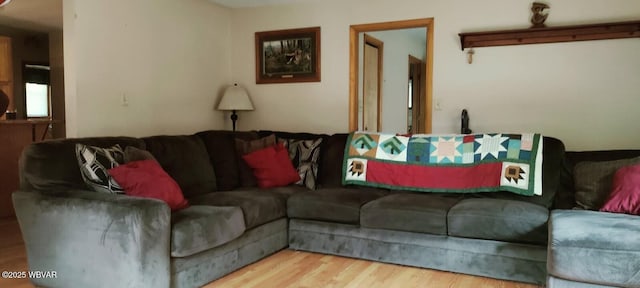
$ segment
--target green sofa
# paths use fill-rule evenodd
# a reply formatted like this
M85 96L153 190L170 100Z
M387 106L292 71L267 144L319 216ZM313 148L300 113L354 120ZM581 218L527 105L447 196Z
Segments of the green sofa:
M417 193L341 185L342 161L347 134L328 135L263 131L238 132L220 131L204 131L192 135L137 138L119 137L68 139L36 143L26 148L20 162L21 189L13 194L14 205L27 250L29 270L57 271L58 277L53 279L32 279L34 284L47 287L199 287L284 248L309 251L540 284L552 279L578 280L547 273L548 222L551 209L557 208L570 189L564 184L567 178L564 146L560 140L544 137L543 196L527 197L505 192L465 194ZM172 213L166 204L158 200L92 192L82 181L74 152L76 142L105 148L113 145L132 146L150 151L164 169L179 184L191 207ZM323 139L317 166L317 190L296 185L267 189L259 189L234 149L235 139L253 140L273 133L280 139Z

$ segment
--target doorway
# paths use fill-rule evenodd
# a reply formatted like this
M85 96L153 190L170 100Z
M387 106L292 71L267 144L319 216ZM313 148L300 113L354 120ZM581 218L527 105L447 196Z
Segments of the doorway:
M378 39L366 34L364 36L363 63L363 112L362 127L364 131L379 132L382 128L382 102L381 104L382 95L381 82L383 81L382 76L384 49L384 43Z
M409 54L408 61L408 80L407 108L408 112L407 123L407 133L420 133L424 130L422 126L424 122L423 117L425 113L422 109L424 107L421 103L421 95L423 94L424 86L424 76L423 69L424 65L423 61L416 57Z
M433 18L418 19L366 24L350 25L350 48L349 115L349 131L355 131L364 128L362 120L359 116L359 107L363 106L364 100L359 98L359 89L365 89L357 87L362 83L360 73L365 74L359 70L359 61L360 57L359 53L360 33L379 31L394 30L413 28L426 28L425 60L422 65L423 83L419 84L425 89L421 89L418 101L413 105L420 105L419 109L422 114L416 121L421 122L414 126L420 130L413 129L414 133L431 133L432 129L432 83L434 35L434 22Z

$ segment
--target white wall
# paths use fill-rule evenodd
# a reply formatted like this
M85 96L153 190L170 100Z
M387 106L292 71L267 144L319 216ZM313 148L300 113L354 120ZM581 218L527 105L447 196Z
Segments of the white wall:
M64 138L66 129L64 124L65 120L64 76L63 37L63 31L53 31L49 33L49 55L51 94L52 118L57 121L51 132L54 138Z
M78 137L78 116L77 79L76 46L79 46L79 41L76 41L76 27L75 18L76 0L63 0L63 52L64 66L65 112L65 130L66 137Z
M224 113L213 110L223 88L230 83L230 11L205 0L138 0L134 1L120 0L111 1L97 0L63 0L67 137L76 137L114 135L141 136L164 134L185 134L207 129L224 129ZM125 97L127 105L122 105Z
M466 54L461 51L458 33L465 32L529 27L531 0L489 0L480 2L460 0L353 0L349 1L325 0L319 3L257 8L234 9L231 13L232 43L231 78L248 88L257 110L240 115L243 129L269 129L317 132L344 132L348 130L349 48L349 25L430 17L435 17L433 100L441 100L442 110L433 113L433 133L454 133L459 131L459 116L461 109L468 108L471 119L471 128L476 132L502 131L507 132L533 131L560 138L570 150L626 148L640 148L640 135L636 127L640 120L638 92L640 88L640 40L631 39L499 47L477 48L473 65L466 64ZM321 26L322 48L322 82L293 84L255 84L254 32L304 27ZM551 11L546 24L550 26L636 20L640 14L640 0L560 0L550 1Z

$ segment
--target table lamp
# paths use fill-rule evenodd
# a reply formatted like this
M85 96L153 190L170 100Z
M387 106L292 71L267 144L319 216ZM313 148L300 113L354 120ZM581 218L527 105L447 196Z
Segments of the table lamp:
M236 122L238 118L236 111L241 110L254 110L251 100L247 92L244 88L240 86L239 87L237 83L232 86L227 87L217 108L219 110L228 111L232 111L231 118L234 132L236 129Z

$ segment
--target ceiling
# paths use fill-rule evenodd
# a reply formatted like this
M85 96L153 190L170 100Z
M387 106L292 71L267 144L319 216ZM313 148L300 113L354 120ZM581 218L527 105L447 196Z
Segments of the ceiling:
M62 0L12 0L10 3L0 8L0 26L32 31L47 32L51 31L62 30L63 25ZM240 8L266 6L295 3L316 2L321 0L208 0L214 3L231 8Z
M208 0L210 1L226 7L233 8L259 7L260 6L268 6L284 4L297 3L320 2L320 0Z
M4 26L14 28L25 30L45 32L61 30L63 25L62 16L62 0L12 0L10 3L0 8L0 26Z

